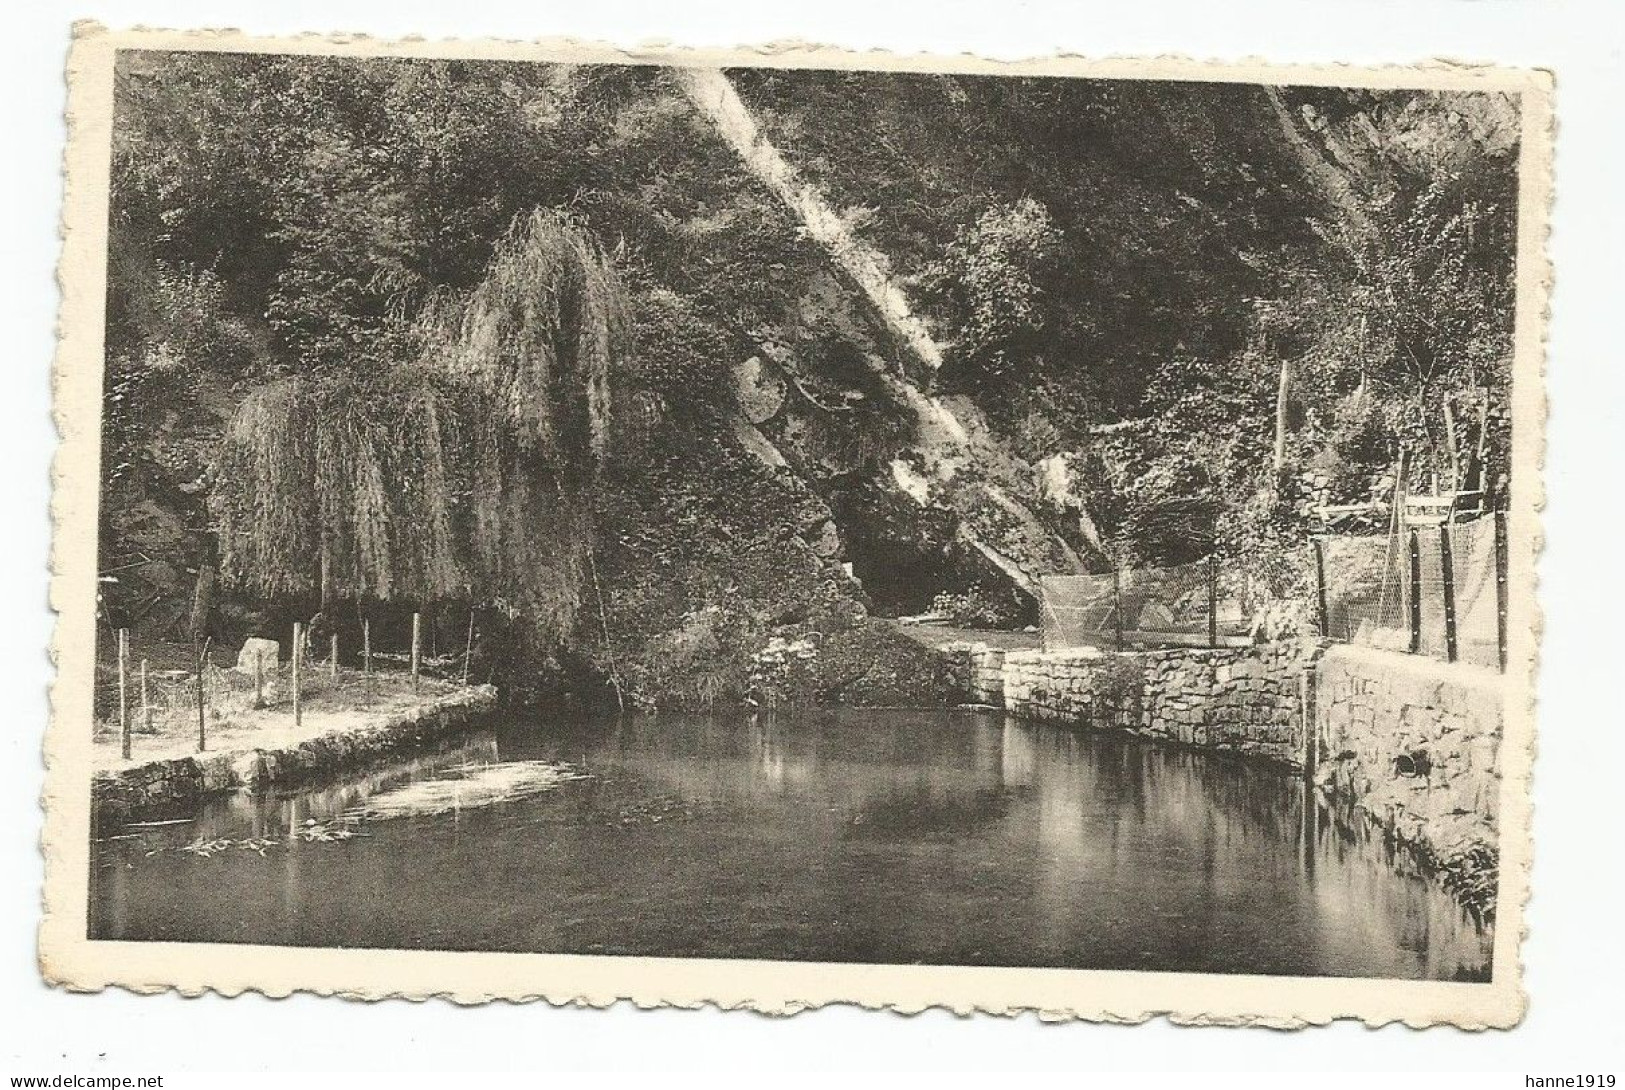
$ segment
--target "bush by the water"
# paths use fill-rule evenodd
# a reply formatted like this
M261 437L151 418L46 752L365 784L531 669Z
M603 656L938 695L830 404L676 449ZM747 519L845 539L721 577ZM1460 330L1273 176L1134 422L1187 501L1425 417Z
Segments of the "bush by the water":
M825 639L814 672L815 691L820 703L862 706L930 707L947 703L941 660L935 652L901 633L889 623L873 619Z
M1017 617L1011 606L988 591L979 583L962 592L940 591L932 601L931 613L945 617L957 627L983 629L1014 627Z

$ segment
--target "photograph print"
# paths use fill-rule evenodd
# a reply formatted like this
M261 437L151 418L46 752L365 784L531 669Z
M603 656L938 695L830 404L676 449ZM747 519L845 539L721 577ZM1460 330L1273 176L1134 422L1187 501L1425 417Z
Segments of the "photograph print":
M57 652L44 973L62 984L803 1006L828 1002L1305 1023L1344 1016L1495 1026L1517 1021L1527 833L1548 84L1533 73L1490 69L1246 69L1160 62L988 64L822 53L638 55L578 46L293 41L87 29L76 42L59 417Z

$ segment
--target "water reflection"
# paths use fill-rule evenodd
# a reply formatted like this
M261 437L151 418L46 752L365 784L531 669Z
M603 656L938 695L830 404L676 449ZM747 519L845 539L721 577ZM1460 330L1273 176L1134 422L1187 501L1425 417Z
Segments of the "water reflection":
M397 947L1081 967L1480 980L1488 975L1490 936L1377 840L1337 823L1297 779L1270 769L1109 735L1040 727L983 713L845 711L800 717L636 719L618 724L530 715L448 751L296 796L227 799L190 823L98 843L91 926L94 937ZM344 814L375 793L456 764L535 759L571 762L591 778L486 810L367 823L368 838L337 844L299 843L202 859L169 850L196 837L272 835Z

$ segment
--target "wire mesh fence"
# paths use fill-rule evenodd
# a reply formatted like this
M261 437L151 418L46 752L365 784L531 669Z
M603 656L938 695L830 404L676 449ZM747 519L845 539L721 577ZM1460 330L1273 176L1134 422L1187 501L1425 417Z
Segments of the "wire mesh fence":
M1325 636L1351 643L1500 668L1506 664L1505 535L1503 516L1498 515L1413 529L1384 536L1322 536L1315 539L1320 621Z
M1499 514L1383 535L1322 535L1313 540L1320 631L1329 639L1504 669L1506 652L1505 519ZM1261 604L1245 574L1211 558L1191 564L1161 568L1123 568L1115 573L1047 576L1040 580L1043 647L1048 650L1090 646L1110 649L1233 645L1251 641L1253 616Z
M1329 536L1317 539L1319 578L1321 588L1321 630L1327 638L1396 650L1408 650L1409 636L1405 590L1405 560L1397 537Z
M128 629L113 630L107 652L98 659L93 697L94 735L98 741L118 744L125 758L165 741L166 751L182 736L200 752L208 748L211 735L232 727L267 727L300 723L304 709L317 700L362 709L399 691L401 681L417 686L423 677L468 684L468 662L473 653L474 631L471 619L467 643L454 654L429 657L422 654L419 623L414 617L412 646L403 652L373 648L370 634L341 661L337 636L312 637L303 625L294 625L291 640L248 640L235 661L222 664L220 651L206 644L189 648L163 641L132 642Z
M1108 648L1186 646L1216 646L1245 640L1251 624L1245 578L1227 570L1214 558L1185 565L1159 568L1123 568L1115 573L1047 576L1040 580L1043 647L1050 649L1089 646Z
M1084 646L1111 647L1117 645L1118 618L1115 576L1108 575L1058 575L1042 577L1040 581L1042 647L1047 650Z
M1454 587L1454 612L1459 656L1463 661L1505 667L1505 616L1504 585L1505 573L1504 532L1499 519L1490 518L1457 525L1452 528Z
M1416 636L1414 651L1418 654L1439 659L1450 659L1446 606L1447 575L1443 570L1443 553L1438 532L1415 532L1410 535L1408 546L1412 561L1414 628Z

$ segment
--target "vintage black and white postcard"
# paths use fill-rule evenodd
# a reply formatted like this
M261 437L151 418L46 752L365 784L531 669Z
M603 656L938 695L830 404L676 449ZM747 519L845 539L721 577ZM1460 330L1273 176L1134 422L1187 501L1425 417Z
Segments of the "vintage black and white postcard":
M62 986L736 1006L781 1013L834 1002L1097 1019L1313 1024L1336 1018L1507 1027L1523 1015L1519 942L1527 890L1551 84L1543 72L1437 64L1369 69L1056 58L1004 63L793 47L724 52L111 30L84 25L72 48L55 498L56 689L48 743L44 976Z

